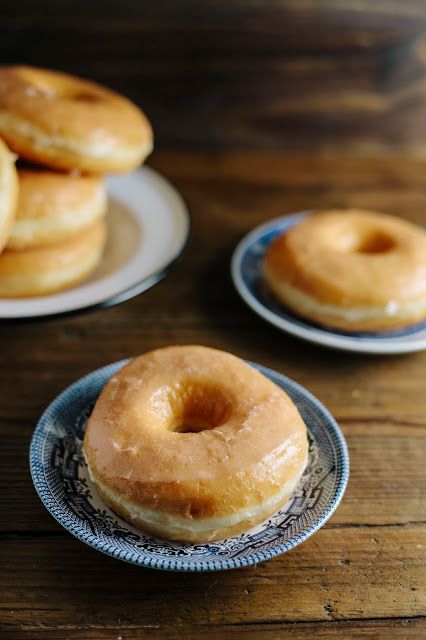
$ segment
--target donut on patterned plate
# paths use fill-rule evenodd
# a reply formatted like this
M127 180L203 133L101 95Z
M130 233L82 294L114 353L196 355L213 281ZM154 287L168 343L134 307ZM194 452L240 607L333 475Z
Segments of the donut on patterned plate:
M91 477L105 503L134 525L163 538L191 542L205 542L237 534L264 520L285 504L295 490L307 463L308 447L306 426L289 396L261 373L231 354L201 346L172 346L147 353L134 359L110 379L98 398L85 433L84 450Z
M343 330L367 332L396 329L426 320L426 232L414 224L393 216L362 210L331 210L312 214L274 240L267 249L263 265L264 278L270 289L283 304L300 316L329 327Z

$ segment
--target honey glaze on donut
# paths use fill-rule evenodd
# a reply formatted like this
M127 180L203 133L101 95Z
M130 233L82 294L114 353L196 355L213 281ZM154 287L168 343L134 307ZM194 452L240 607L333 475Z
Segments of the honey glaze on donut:
M102 392L90 417L84 441L84 450L91 477L105 502L133 524L164 538L194 542L217 539L245 530L279 509L288 499L298 483L307 462L307 442L306 427L291 399L283 391L257 371L231 354L199 346L177 346L154 351L134 359L111 379Z
M152 129L144 114L131 102L122 96L98 84L59 72L23 66L0 67L0 132L11 148L25 158L39 162L53 168L72 169L98 173L127 171L136 168L152 150Z
M388 215L365 211L352 210L316 212L273 241L266 252L263 268L266 282L278 299L299 315L328 326L340 329L359 331L376 331L398 328L419 322L426 318L426 234L423 229L407 221Z
M18 250L48 245L66 240L88 228L105 213L107 204L106 191L102 178L98 176L74 175L37 169L18 169L20 190L15 219L6 248Z
M91 274L100 262L106 238L106 224L101 218L88 228L69 239L53 245L32 248L18 251L6 249L0 254L0 297L11 298L45 295L71 287L81 282Z

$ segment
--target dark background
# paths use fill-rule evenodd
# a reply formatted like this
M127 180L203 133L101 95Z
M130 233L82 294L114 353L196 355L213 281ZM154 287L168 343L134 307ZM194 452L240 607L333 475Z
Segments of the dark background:
M0 7L0 58L3 63L21 62L65 70L103 82L128 95L144 108L154 124L158 147L316 149L372 154L402 151L418 154L426 153L426 81L425 77L426 39L422 34L426 27L426 4L424 0L214 0L162 0L156 3L133 0L57 1L2 0Z

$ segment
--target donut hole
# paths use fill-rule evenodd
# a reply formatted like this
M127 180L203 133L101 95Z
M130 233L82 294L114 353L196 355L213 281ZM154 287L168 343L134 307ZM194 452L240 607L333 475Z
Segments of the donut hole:
M102 97L94 93L86 92L81 92L70 95L70 97L73 101L89 103L98 103L103 101Z
M395 242L393 238L382 232L374 232L360 239L359 243L354 250L358 253L367 254L372 254L385 253L391 251L395 246Z
M22 80L27 83L26 92L28 96L40 96L47 99L60 98L77 102L92 103L102 102L105 99L95 91L92 91L84 86L76 87L74 82L56 75L49 72L42 72L24 67L19 69L19 75Z
M231 401L224 391L217 386L201 384L190 384L182 389L178 395L177 400L173 408L175 412L175 420L172 426L172 430L179 433L196 433L205 430L213 429L223 424L229 418L231 411Z
M206 430L213 429L225 423L231 415L233 403L226 391L215 385L211 385L199 382L191 382L184 384L179 384L174 387L161 390L160 396L156 396L154 410L156 414L160 411L167 429L176 433L196 433Z

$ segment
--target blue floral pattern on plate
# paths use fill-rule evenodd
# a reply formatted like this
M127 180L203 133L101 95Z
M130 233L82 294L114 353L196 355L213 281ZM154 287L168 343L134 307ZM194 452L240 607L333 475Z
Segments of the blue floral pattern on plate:
M241 535L213 543L192 545L161 540L136 529L104 505L89 477L82 451L82 442L87 421L98 395L111 376L124 365L126 360L102 368L77 381L56 398L42 416L35 430L30 447L30 468L35 487L43 503L58 522L78 538L96 549L116 558L149 568L183 571L209 571L242 567L273 558L302 542L321 527L334 511L343 495L349 475L349 460L345 440L337 424L321 403L302 387L284 376L257 364L251 364L286 391L297 405L308 427L309 435L309 463L296 491L287 505L264 523Z
M356 333L333 330L307 321L293 314L282 305L269 290L262 277L262 263L268 246L275 238L299 222L310 213L306 212L277 218L255 229L242 240L234 252L231 271L235 286L246 303L258 314L282 330L315 343L336 348L372 353L393 353L414 351L426 348L426 321L401 330L370 333Z

